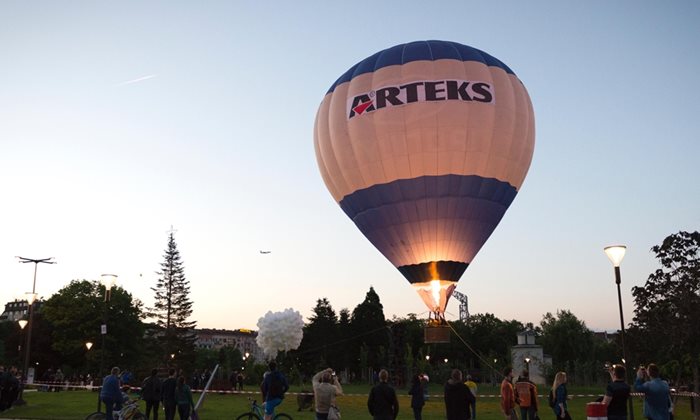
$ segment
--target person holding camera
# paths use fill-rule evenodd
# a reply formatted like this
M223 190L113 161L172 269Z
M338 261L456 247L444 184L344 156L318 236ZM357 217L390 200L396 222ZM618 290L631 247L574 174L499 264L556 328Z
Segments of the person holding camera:
M623 365L613 365L609 370L612 382L607 385L606 392L602 402L607 405L607 410L608 420L627 420L627 402L630 395L630 386L625 382L626 370Z
M643 412L645 418L652 420L670 420L669 412L670 390L669 384L661 379L658 366L652 363L645 369L643 365L638 369L634 387L635 391L645 393Z
M315 374L312 379L312 382L314 393L316 420L324 420L328 419L329 412L334 404L336 396L343 395L342 387L335 373L330 367Z

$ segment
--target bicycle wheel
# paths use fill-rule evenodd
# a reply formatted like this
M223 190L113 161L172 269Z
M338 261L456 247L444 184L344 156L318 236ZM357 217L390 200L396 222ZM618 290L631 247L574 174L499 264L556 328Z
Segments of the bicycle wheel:
M134 416L130 419L135 420L144 420L146 419L145 415L139 412L138 412L134 414Z
M245 413L237 417L236 420L260 420L256 413L252 412L247 412L249 413Z
M106 418L106 414L102 412L95 412L93 413L88 415L85 419L86 420L105 420Z
M274 416L274 420L292 420L292 417L289 415L285 413L279 413Z

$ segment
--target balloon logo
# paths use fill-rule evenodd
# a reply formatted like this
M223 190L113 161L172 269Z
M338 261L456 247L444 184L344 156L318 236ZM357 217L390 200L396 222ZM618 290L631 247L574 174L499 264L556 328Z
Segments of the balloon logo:
M525 87L509 67L483 51L458 43L442 41L420 41L395 46L372 55L351 68L330 87L319 108L315 122L314 143L317 160L324 182L335 200L366 237L403 275L415 288L436 319L444 319L445 308L457 282L496 227L519 190L529 168L534 150L535 130L533 108Z

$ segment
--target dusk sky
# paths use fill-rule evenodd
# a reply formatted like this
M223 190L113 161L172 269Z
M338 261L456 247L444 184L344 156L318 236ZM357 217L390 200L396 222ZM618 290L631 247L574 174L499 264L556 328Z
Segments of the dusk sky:
M457 290L469 296L470 311L538 324L544 313L568 308L595 331L620 328L613 268L602 248L619 242L629 248L621 267L625 321L633 319L632 286L641 285L658 265L649 248L679 230L697 230L700 225L700 100L700 3L695 1L479 2L386 1L360 4L344 2L144 1L99 2L5 1L0 4L0 304L21 297L32 288L33 264L20 264L15 256L38 258L55 257L56 265L39 265L36 291L46 299L73 279L98 279L102 273L116 273L121 286L148 305L153 304L153 287L172 225L194 301L193 319L203 328L254 328L265 312L295 308L307 319L318 298L327 297L336 311L359 305L371 285L379 293L387 318L414 313L426 318L426 307L404 277L367 241L334 201L321 179L313 147L313 124L319 104L334 81L358 61L396 44L431 39L454 41L483 50L505 62L525 84L533 103L536 125L535 151L528 176L508 212L459 282ZM447 319L458 318L458 303L453 299L447 307Z

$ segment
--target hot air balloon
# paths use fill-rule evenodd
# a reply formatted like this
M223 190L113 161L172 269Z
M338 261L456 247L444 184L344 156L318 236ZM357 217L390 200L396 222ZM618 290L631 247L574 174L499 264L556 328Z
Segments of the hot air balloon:
M366 237L403 275L414 287L430 311L430 320L444 321L444 311L457 282L496 227L521 187L530 165L534 149L535 130L533 108L525 87L512 70L501 61L478 49L453 42L432 40L401 44L376 53L353 66L332 85L321 102L315 121L314 144L318 165L325 184L340 207Z

